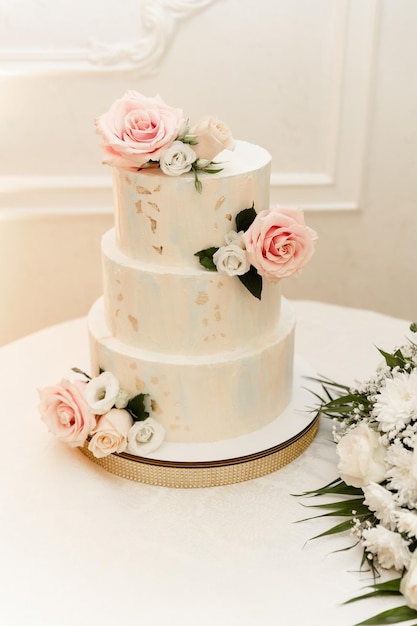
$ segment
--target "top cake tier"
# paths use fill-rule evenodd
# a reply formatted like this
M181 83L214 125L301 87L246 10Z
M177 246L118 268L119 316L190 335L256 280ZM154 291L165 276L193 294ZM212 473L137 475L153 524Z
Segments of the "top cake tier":
M210 246L223 246L226 233L235 228L234 219L239 211L254 206L257 213L269 207L270 171L270 154L261 147L238 140L234 151L225 150L218 155L215 160L223 170L215 174L200 174L202 193L196 191L194 173L190 173L177 177L166 176L157 167L134 172L113 168L113 180L116 239L119 249L128 256L152 265L164 266L195 267L196 263L195 252Z

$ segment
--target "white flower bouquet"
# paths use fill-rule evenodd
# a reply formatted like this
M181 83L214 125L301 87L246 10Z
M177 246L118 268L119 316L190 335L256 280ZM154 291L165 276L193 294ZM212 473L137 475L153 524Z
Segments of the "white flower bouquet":
M384 360L371 379L351 387L327 380L319 380L323 387L324 397L316 394L320 402L318 411L323 415L336 421L333 433L337 447L339 478L322 488L302 495L337 495L336 502L315 505L325 511L324 515L346 517L346 520L334 526L320 536L350 531L363 548L362 567L368 566L375 576L371 592L351 600L390 594L403 596L406 604L383 612L355 626L390 624L417 618L417 344L410 339L391 353L379 350ZM392 579L382 583L374 583L380 569L396 572ZM412 333L417 333L417 325L409 326Z

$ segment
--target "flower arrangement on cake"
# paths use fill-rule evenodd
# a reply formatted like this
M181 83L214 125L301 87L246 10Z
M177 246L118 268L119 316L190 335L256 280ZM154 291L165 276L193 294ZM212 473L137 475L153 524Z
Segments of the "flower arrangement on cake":
M337 446L339 478L322 488L301 495L331 495L336 497L336 502L314 505L325 511L324 516L339 516L348 518L318 537L349 531L363 549L362 566L368 565L376 580L380 569L397 571L397 576L385 582L370 585L373 591L352 600L391 594L403 596L406 604L381 613L355 626L390 624L417 618L417 344L410 339L390 353L380 350L383 360L372 378L352 387L323 379L319 381L323 385L324 397L316 394L320 402L318 412L335 421L334 438ZM416 334L417 324L411 324L410 331Z
M212 117L206 117L190 128L182 110L166 104L159 95L152 97L147 97L133 90L129 90L111 105L110 109L96 120L96 128L103 141L102 146L105 153L104 164L132 171L137 171L144 168L158 167L168 176L178 176L193 171L197 191L202 192L202 184L199 178L199 172L211 174L219 172L222 168L212 160L224 149L234 150L235 143L229 127L221 121Z
M72 447L81 447L88 441L88 449L98 459L114 453L128 452L136 456L145 456L159 447L164 439L165 432L163 426L149 416L152 409L152 402L148 394L141 393L131 398L120 386L115 376L110 372L102 372L99 376L92 378L77 368L73 368L74 372L82 377L72 381L65 379L53 386L43 388L39 391L40 403L38 407L42 418L48 428L58 439Z
M305 224L304 215L301 209L293 207L273 207L256 213L254 206L238 212L235 219L236 227L226 234L224 246L207 248L196 253L202 266L209 270L232 276L237 276L242 283L256 298L261 299L263 278L274 281L292 276L298 276L314 254L314 243L318 237L315 231Z

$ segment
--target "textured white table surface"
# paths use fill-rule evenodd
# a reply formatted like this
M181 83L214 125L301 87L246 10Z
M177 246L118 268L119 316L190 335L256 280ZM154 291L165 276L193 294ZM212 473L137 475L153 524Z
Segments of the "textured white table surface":
M86 320L82 319L54 326L0 348L1 437L2 449L0 460L0 624L7 626L108 626L122 623L183 626L270 625L349 626L395 604L390 600L371 600L341 607L344 600L358 594L370 579L368 574L358 574L361 554L359 549L333 553L354 542L349 536L307 541L329 527L328 520L296 521L316 513L301 506L309 501L291 495L319 487L336 477L336 458L328 421L322 421L317 438L302 456L276 473L251 481L230 486L192 490L180 490L144 485L117 478L88 461L80 452L59 443L48 433L37 412L37 388L57 382L74 365L89 371ZM380 359L374 345L389 350L402 342L410 323L372 312L302 301L293 303L297 314L296 352L310 363L318 373L346 383L369 376Z

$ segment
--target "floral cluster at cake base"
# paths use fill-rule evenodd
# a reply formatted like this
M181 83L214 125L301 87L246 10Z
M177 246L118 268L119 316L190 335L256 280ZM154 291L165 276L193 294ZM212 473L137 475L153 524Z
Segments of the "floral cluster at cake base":
M160 168L165 175L178 176L190 172L194 172L195 186L198 191L202 192L202 184L198 177L200 171L209 174L218 173L222 168L212 160L225 149L234 150L235 144L230 128L223 122L211 116L203 118L191 128L181 109L167 105L160 96L147 97L133 90L129 90L111 105L110 109L96 120L96 129L102 140L102 145L105 155L104 163L118 168L135 171L151 167Z
M323 386L324 396L319 396L319 412L335 421L333 433L337 448L339 478L322 488L301 495L329 495L337 497L335 502L312 506L322 508L324 516L340 516L346 519L319 536L349 531L362 548L362 567L368 567L376 579L381 570L396 571L397 576L385 582L370 585L372 591L350 601L381 595L401 595L407 604L383 612L355 626L388 624L417 619L417 344L411 339L391 352L379 351L384 359L373 377L352 387L323 379L319 381ZM412 333L417 333L417 325L409 326Z
M60 383L39 390L40 403L38 408L42 419L50 430L58 439L72 447L82 447L88 439L88 448L96 458L102 458L110 454L126 452L138 456L146 456L159 447L163 441L165 434L163 426L150 416L152 402L147 394L142 393L132 397L122 390L116 377L111 372L102 372L99 376L92 378L75 367L73 371L83 377L72 381L64 378Z
M273 282L292 276L298 276L310 260L314 252L317 233L305 224L303 211L299 208L277 206L257 212L253 206L239 212L235 218L235 227L226 234L225 245L218 247L212 246L195 253L204 268L231 276L236 276L255 298L261 299L263 278Z

